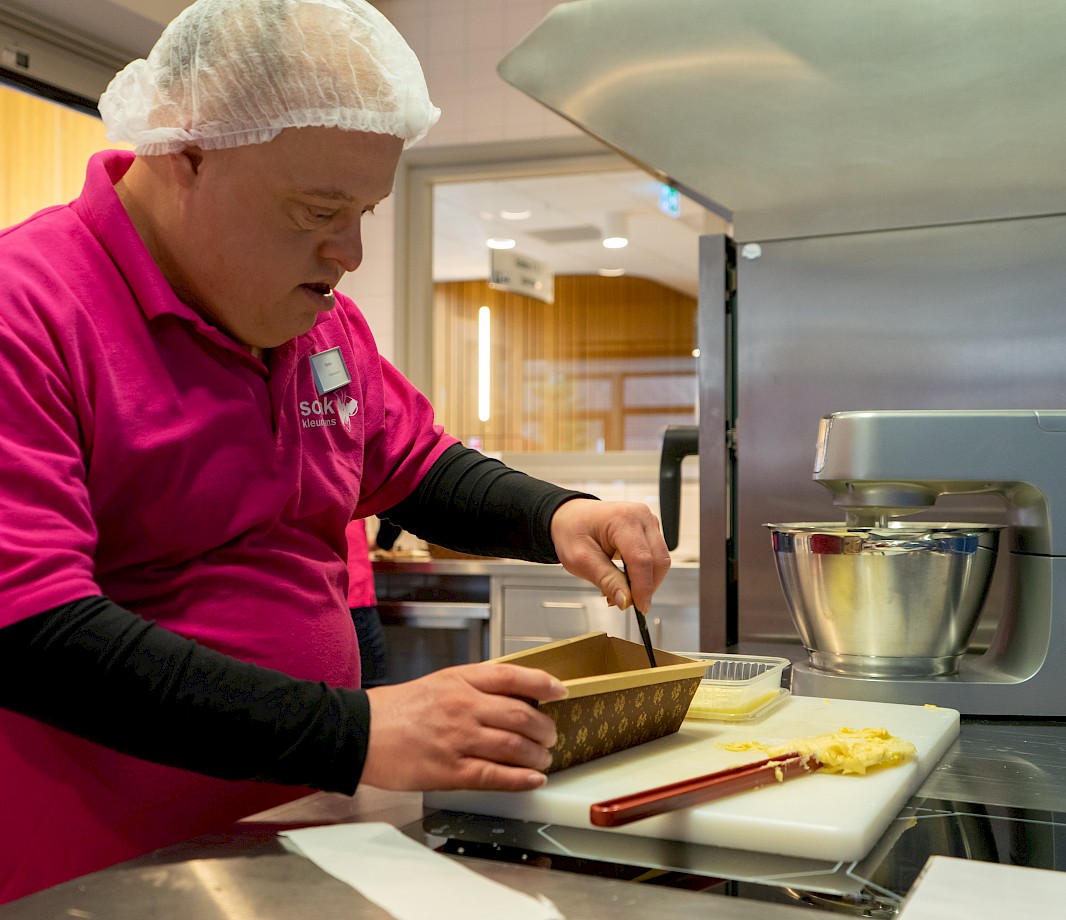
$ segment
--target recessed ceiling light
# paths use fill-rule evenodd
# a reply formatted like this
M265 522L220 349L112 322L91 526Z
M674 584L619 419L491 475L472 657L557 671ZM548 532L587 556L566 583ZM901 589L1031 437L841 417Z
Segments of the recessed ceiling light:
M486 240L486 245L492 249L511 249L515 247L516 241L512 238L490 238Z
M599 275L606 277L618 277L624 275L626 270L623 268L600 268L598 271Z
M510 211L508 210L500 210L500 217L505 220L512 221L519 221L528 219L533 215L531 210Z

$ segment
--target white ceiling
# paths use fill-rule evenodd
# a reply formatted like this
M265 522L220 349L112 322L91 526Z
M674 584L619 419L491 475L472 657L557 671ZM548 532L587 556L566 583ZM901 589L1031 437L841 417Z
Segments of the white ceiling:
M706 232L721 232L724 222L692 201L682 199L679 217L666 216L659 208L659 183L641 169L625 169L616 171L436 185L434 199L434 279L438 281L487 278L489 266L488 237L509 236L516 240L515 252L542 262L554 274L595 274L601 269L624 269L626 274L649 278L694 297L697 293L698 236ZM601 240L608 213L621 215L630 243L623 249L604 249ZM506 220L499 215L529 212L524 220Z
M683 199L679 218L666 217L658 207L659 183L641 169L626 168L593 174L535 177L438 185L435 200L433 272L436 280L467 280L488 277L489 257L485 242L489 231L510 230L517 242L515 251L546 264L554 274L596 274L601 268L624 269L627 274L649 278L695 297L697 285L697 238L703 232L721 232L723 221L692 201ZM166 24L189 4L187 0L0 0L0 4L18 12L20 6L128 59L145 55ZM624 214L630 242L626 249L608 250L601 246L600 237L608 212ZM483 215L530 210L527 220L507 222L498 220L495 227Z

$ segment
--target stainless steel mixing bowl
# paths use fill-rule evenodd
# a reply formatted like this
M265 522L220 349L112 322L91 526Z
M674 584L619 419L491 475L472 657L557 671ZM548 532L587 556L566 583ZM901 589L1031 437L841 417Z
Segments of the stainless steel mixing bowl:
M926 677L954 674L968 645L988 592L996 557L1000 527L994 525L895 521L881 527L850 527L842 523L797 523L769 524L777 568L790 612L813 667L829 672L868 678Z

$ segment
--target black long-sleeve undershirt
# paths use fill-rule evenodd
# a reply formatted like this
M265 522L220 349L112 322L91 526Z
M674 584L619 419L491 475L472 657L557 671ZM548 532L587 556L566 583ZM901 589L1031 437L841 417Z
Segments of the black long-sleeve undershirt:
M365 692L305 681L219 653L146 620L103 597L90 597L41 613L0 630L0 704L87 739L141 758L225 779L253 779L351 793L357 785L366 751L370 707Z
M559 561L550 536L550 519L559 505L574 497L593 497L564 489L528 476L476 451L455 444L444 452L411 495L380 515L426 541L468 553L554 564Z
M251 779L353 793L362 770L370 728L369 702L366 693L299 679L219 653L166 629L100 596L70 602L0 629L0 705L136 757L227 779ZM410 496L382 515L425 539L459 550L543 562L558 562L550 536L550 518L561 503L580 495L534 479L459 445L449 447Z

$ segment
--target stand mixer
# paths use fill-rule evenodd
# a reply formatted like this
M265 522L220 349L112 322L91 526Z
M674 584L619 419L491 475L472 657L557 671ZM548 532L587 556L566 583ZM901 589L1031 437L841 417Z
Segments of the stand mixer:
M980 410L972 411L855 411L830 414L821 421L813 478L832 492L834 504L846 513L848 526L883 525L897 518L931 508L940 494L999 493L1006 499L1009 528L1001 550L1011 552L1011 575L1007 600L991 644L984 654L966 654L955 674L931 677L866 677L834 673L801 661L793 666L792 689L795 694L951 707L969 715L1006 716L1066 716L1066 526L1056 533L1052 521L1066 521L1066 411L1034 410Z

